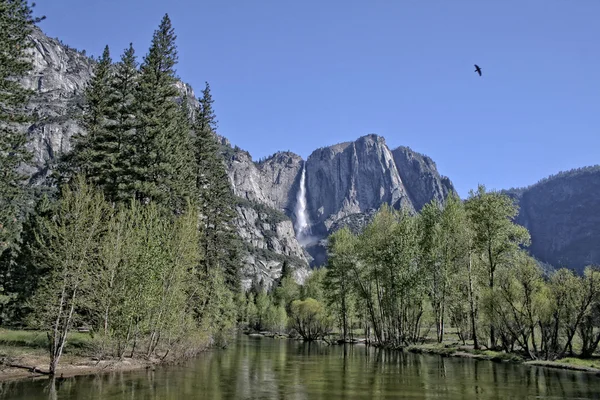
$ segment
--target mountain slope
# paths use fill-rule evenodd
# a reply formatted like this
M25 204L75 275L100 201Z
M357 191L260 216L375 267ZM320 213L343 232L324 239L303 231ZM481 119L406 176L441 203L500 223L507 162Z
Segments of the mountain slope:
M520 208L516 222L528 228L532 236L530 252L539 259L556 267L569 267L581 272L585 266L592 264L600 265L600 166L594 166L564 172L554 175L526 188L506 190L506 193L515 199Z

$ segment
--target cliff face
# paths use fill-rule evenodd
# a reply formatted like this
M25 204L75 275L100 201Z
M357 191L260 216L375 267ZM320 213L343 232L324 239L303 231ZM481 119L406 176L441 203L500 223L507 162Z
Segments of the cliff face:
M392 153L387 147L383 138L376 135L366 135L353 142L340 144L316 150L309 157L306 164L307 202L314 233L320 235L328 232L334 222L349 215L378 208L383 202L398 207L413 207L394 161Z
M302 283L308 275L308 262L303 249L296 239L292 222L286 215L273 209L241 200L236 208L239 217L236 221L238 232L245 245L246 254L243 258L245 267L242 272L242 283L246 290L250 288L253 280L262 281L269 288L281 275L283 263L287 262L293 270L297 281Z
M400 176L404 184L410 199L414 207L419 210L426 204L433 199L442 202L450 193L454 193L455 190L449 178L440 175L435 164L431 158L425 155L415 152L409 148L401 146L392 151L393 157Z
M293 208L295 204L295 194L298 190L299 176L303 162L302 157L290 152L280 152L256 164L249 153L240 149L231 149L225 151L228 174L236 195L247 200L255 201L286 212L289 216L293 216ZM231 147L227 140L221 142L227 147Z
M80 130L76 119L81 113L82 95L84 87L92 75L93 61L77 51L62 44L57 40L46 37L40 30L36 29L31 36L33 47L31 51L33 62L33 71L20 82L27 88L36 92L29 105L29 110L37 122L29 126L23 127L28 131L29 148L33 155L33 161L25 171L32 175L31 183L40 183L49 172L50 165L57 155L70 150L70 140L73 134Z
M556 267L567 267L582 271L585 266L593 264L600 266L600 165L569 171L552 176L524 189L512 189L505 192L515 199L520 208L516 222L528 228L532 238L529 250L537 258Z

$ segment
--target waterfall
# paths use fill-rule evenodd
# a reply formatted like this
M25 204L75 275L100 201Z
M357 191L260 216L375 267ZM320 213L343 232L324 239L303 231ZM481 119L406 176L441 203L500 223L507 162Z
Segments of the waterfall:
M306 189L306 166L304 162L301 174L300 183L300 187L297 195L295 211L296 223L295 229L297 238L302 245L307 244L310 240L310 233L309 220L307 212Z

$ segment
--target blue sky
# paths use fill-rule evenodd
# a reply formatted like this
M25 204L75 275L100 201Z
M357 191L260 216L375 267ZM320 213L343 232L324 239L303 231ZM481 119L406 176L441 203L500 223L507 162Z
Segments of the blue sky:
M288 149L306 158L314 149L374 133L384 136L391 149L403 144L432 157L441 173L450 177L462 197L481 182L494 189L524 186L559 171L599 163L600 135L600 23L600 0L363 0L293 1L277 0L119 0L87 1L75 0L37 0L36 13L48 16L40 26L48 35L97 56L107 43L116 59L129 42L133 42L140 59L146 52L153 32L166 12L171 16L178 38L179 57L178 75L199 93L205 80L211 83L221 134L252 154L255 159ZM473 73L475 62L483 68L482 78Z

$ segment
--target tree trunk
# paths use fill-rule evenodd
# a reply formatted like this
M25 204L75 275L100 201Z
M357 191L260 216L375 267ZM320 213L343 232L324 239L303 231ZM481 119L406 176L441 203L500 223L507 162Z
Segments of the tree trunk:
M470 316L471 327L472 331L472 337L474 349L479 349L479 345L477 337L476 326L476 320L473 288L472 275L472 257L469 252L469 265L468 269L469 289Z

